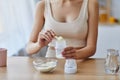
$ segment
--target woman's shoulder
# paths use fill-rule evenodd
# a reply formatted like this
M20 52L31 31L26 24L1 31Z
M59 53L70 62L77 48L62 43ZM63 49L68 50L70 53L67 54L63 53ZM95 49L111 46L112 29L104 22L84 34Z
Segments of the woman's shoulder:
M44 18L45 5L45 0L40 0L42 1L37 2L35 10L35 17L37 18L41 17Z
M98 11L99 7L98 0L89 0L89 11L91 12Z
M98 6L98 0L89 0L89 5L94 6Z
M45 0L42 0L38 2L36 6L38 7L36 8L43 9L44 9L45 5Z

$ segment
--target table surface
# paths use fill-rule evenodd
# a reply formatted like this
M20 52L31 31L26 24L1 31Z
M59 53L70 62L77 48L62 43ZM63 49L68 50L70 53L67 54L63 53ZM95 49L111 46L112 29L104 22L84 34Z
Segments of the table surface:
M0 67L0 80L120 80L120 77L119 72L115 75L111 75L105 74L104 67L104 59L100 59L99 57L98 59L92 58L87 60L81 61L77 61L78 66L78 70L76 74L65 74L64 71L64 66L65 60L58 60L58 64L57 67L54 72L50 73L41 73L35 70L35 69L32 64L33 58L25 57L8 57L7 67Z

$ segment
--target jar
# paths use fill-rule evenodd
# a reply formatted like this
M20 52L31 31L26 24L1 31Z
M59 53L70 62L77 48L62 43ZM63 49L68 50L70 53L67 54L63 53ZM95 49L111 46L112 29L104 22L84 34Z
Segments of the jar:
M99 19L100 23L107 23L108 19L108 15L106 10L104 9L100 9L99 14Z

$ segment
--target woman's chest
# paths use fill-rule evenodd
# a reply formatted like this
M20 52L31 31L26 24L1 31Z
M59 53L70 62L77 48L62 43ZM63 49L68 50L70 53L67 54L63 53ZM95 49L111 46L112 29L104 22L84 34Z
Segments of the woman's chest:
M52 10L52 16L56 21L61 22L71 22L78 18L78 17L80 13L81 6L79 5L75 5L77 6L66 6L62 7L58 6L54 7L53 5Z

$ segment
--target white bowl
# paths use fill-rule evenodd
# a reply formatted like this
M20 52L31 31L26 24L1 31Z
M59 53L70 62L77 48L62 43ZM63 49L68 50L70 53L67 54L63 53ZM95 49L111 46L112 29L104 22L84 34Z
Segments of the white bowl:
M33 61L33 65L37 71L44 72L51 72L56 68L57 64L57 59L53 58L43 58L39 57L41 58L37 58Z

